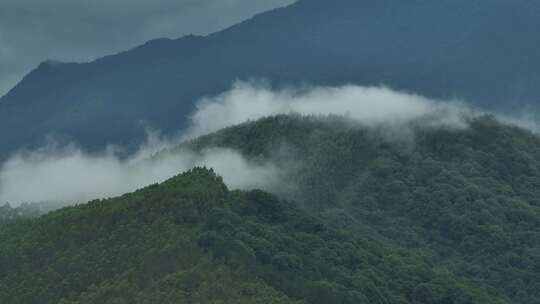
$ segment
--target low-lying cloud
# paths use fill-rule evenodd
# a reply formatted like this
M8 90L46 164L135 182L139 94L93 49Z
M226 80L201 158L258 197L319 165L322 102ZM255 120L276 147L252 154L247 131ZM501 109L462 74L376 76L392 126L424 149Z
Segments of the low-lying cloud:
M196 166L209 166L223 177L226 184L232 189L272 188L279 184L281 171L273 163L256 163L245 158L236 151L223 149L208 149L200 153L185 150L178 152L164 152L155 157L149 157L161 149L178 145L177 141L162 140L153 132L146 143L137 153L126 159L120 159L111 148L100 154L89 154L73 145L65 147L50 146L31 152L21 153L11 158L0 167L0 203L9 202L15 205L25 202L60 201L67 204L82 203L92 199L119 195L153 183L159 182ZM292 88L274 91L263 85L251 83L236 83L231 90L220 95L201 100L191 118L191 127L179 137L186 140L232 125L272 115L294 113L306 115L326 115L330 114L345 115L362 126L371 127L385 126L392 129L401 130L414 121L427 126L461 128L466 127L465 113L471 113L468 108L456 102L433 101L417 95L397 92L385 87L363 87L359 86Z
M120 159L112 153L97 155L91 155L73 147L59 149L49 148L13 157L4 164L0 173L0 201L17 205L23 202L65 202L66 204L83 203L93 199L120 195L153 183L160 182L196 166L211 167L223 177L225 183L232 189L242 189L263 188L274 183L277 177L277 170L272 164L261 164L250 162L233 150L225 149L209 149L197 154L186 150L180 152L160 154L159 158L139 159L135 157L125 160ZM140 153L148 153L141 150Z
M279 114L298 113L304 115L325 115L330 114L345 115L362 125L367 127L390 126L402 126L414 121L420 122L426 125L453 127L461 128L467 126L464 117L472 112L460 101L434 101L418 95L394 91L386 87L366 87L351 85L336 87L315 87L299 89L293 88L274 91L262 84L240 82L235 84L231 90L215 97L205 98L198 103L196 112L191 117L191 128L184 134L187 139L210 133L225 127L260 118L267 116Z

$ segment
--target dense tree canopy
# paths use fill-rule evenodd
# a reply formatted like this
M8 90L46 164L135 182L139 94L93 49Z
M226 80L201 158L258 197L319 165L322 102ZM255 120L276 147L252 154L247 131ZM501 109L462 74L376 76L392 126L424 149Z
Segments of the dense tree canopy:
M389 241L411 249L424 251L459 276L483 282L505 294L514 303L536 303L540 296L540 186L540 139L529 131L506 125L489 116L470 118L467 129L431 128L414 123L399 130L388 126L368 129L341 117L316 117L276 116L256 122L230 128L191 143L200 148L210 145L232 147L255 159L264 160L271 159L289 171L283 184L295 184L289 195L304 208L343 228Z
M389 128L367 129L341 117L302 117L291 115L272 117L230 128L185 144L195 151L217 146L237 149L254 162L274 161L283 171L283 184L295 186L266 190L277 193L281 198L260 190L231 192L213 170L197 168L166 181L120 197L62 209L31 220L17 221L0 226L0 303L381 303L538 303L540 299L540 187L540 140L530 132L501 124L490 117L471 118L467 129L429 128L411 125L408 131L395 137Z

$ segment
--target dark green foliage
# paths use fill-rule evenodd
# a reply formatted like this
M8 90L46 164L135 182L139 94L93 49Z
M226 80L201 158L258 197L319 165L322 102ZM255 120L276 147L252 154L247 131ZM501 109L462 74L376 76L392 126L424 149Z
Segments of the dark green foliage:
M167 181L112 200L97 200L84 205L62 209L48 214L38 219L2 226L0 230L0 302L5 303L240 303L294 303L289 298L242 268L232 268L211 259L197 244L201 228L216 208L223 208L232 198L220 178L211 171L198 168Z
M540 139L528 131L503 125L488 116L471 119L469 128L457 130L411 126L412 135L405 131L398 137L391 128L366 129L340 117L321 118L317 117L278 116L224 130L191 143L196 149L209 145L235 148L247 155L260 160L271 159L289 172L283 184L295 184L294 191L285 194L299 202L304 209L323 217L325 221L333 226L377 239L382 239L415 250L433 258L434 263L446 266L451 273L485 284L503 293L514 303L536 303L540 298L540 220ZM427 285L418 289L418 296L429 298L430 290L436 290ZM284 146L288 153L276 152L282 151Z
M0 303L7 303L415 303L446 304L495 303L538 304L540 281L540 139L528 132L501 124L489 117L471 118L469 128L455 130L410 126L414 137L390 136L388 128L366 129L340 117L277 116L223 130L186 144L196 150L211 146L235 148L255 161L272 160L284 169L283 184L296 184L281 193L299 203L292 203L262 191L230 191L212 170L197 168L169 180L114 199L94 201L84 205L62 209L33 220L0 226Z
M478 302L488 298L490 303L505 303L503 297L485 289L481 284L456 277L443 266L433 267L429 258L390 243L385 244L368 236L330 227L318 218L262 191L230 192L212 171L197 168L165 182L114 199L94 201L87 204L58 210L35 220L5 225L0 231L0 302L6 303L262 303L407 303L416 298L429 298L431 291L453 303L468 303L460 298Z

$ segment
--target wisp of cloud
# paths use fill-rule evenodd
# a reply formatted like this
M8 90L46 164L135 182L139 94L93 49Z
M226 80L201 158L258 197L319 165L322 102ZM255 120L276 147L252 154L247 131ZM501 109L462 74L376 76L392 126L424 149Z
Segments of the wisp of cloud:
M4 163L0 170L0 203L9 202L15 205L23 202L58 201L68 204L83 203L92 199L119 195L153 183L159 182L195 166L211 167L222 176L229 187L237 189L268 188L278 183L280 171L271 163L255 163L246 159L236 151L220 149L208 149L199 154L189 151L160 153L159 157L148 157L163 148L177 145L178 141L166 141L153 134L137 153L126 159L119 159L111 149L98 155L86 153L74 145L60 148L54 146L16 155ZM351 85L339 87L317 87L274 91L260 84L248 83L236 83L231 90L220 95L201 100L191 118L191 127L179 138L190 139L232 125L276 114L298 113L305 115L324 115L331 114L346 115L362 126L373 127L385 125L399 129L413 121L422 121L426 126L465 127L466 123L462 114L470 110L456 102L433 101L417 95L397 92L384 87L364 87Z
M140 159L133 157L126 160L120 159L112 153L97 155L90 155L77 148L70 147L61 149L51 148L15 156L4 163L0 172L0 201L17 205L24 202L61 202L67 204L83 203L93 199L117 196L137 189L150 184L163 181L179 173L197 166L211 167L223 177L225 183L232 189L244 189L263 188L276 182L277 170L272 164L257 164L249 161L233 150L225 149L209 149L197 154L186 150L181 152L160 154L159 158ZM138 154L148 153L142 149Z
M461 128L466 126L465 114L470 114L471 110L462 102L456 101L434 101L418 95L394 91L386 87L367 87L352 85L337 87L318 87L298 89L293 88L277 91L273 91L261 84L249 82L237 82L231 90L216 97L205 98L198 103L196 112L191 116L191 127L185 134L185 138L192 138L213 132L225 127L271 115L295 113L306 115L325 115L330 114L345 115L351 118L363 126L372 127L387 125L400 127L414 121L422 120L425 125L454 127Z

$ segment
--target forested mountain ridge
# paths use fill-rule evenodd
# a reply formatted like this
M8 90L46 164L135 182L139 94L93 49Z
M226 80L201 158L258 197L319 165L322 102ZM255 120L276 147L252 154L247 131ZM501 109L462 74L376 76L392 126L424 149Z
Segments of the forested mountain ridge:
M456 1L340 0L301 0L291 6L271 11L220 32L205 37L189 36L174 40L158 39L126 52L81 64L71 63L45 62L29 74L12 90L0 99L0 159L21 148L40 146L48 134L74 141L89 150L102 148L110 143L130 148L137 147L144 138L145 124L170 134L186 127L186 117L193 111L195 102L202 97L220 93L228 89L234 81L266 78L276 87L301 83L329 85L349 84L376 85L385 84L394 88L437 98L462 98L482 107L514 109L517 104L534 110L537 105L539 76L536 67L540 66L540 43L536 30L540 25L540 8L537 1L521 0Z
M0 231L0 299L7 303L180 303L186 302L225 303L405 303L412 301L423 303L433 297L453 303L506 303L505 298L477 283L458 278L441 268L432 268L429 257L389 244L383 244L369 236L357 236L351 231L333 229L317 218L301 211L292 205L260 191L230 193L213 171L198 168L167 181L112 200L102 200L53 212L35 220L4 226Z
M429 248L441 262L460 275L481 280L502 291L515 303L535 303L539 296L540 242L540 139L529 131L501 123L489 116L471 118L467 129L431 128L408 126L414 130L412 134L384 128L376 129L363 128L346 119L335 117L324 119L313 117L278 116L230 128L194 141L195 146L231 147L260 160L271 159L277 164L281 164L287 174L281 176L284 185L295 185L288 195L305 208L327 216L327 220L350 229L358 229L364 233L381 235L409 248Z
M199 151L214 147L234 148L253 161L273 161L282 171L283 188L277 191L286 201L262 191L230 191L212 170L197 168L166 181L117 198L96 201L50 213L37 219L0 226L0 301L10 303L112 303L176 303L181 302L238 303L537 303L539 298L540 240L540 139L528 131L502 124L489 116L468 119L468 128L428 127L414 124L402 127L396 137L391 128L367 128L343 117L280 115L228 128L177 147Z

